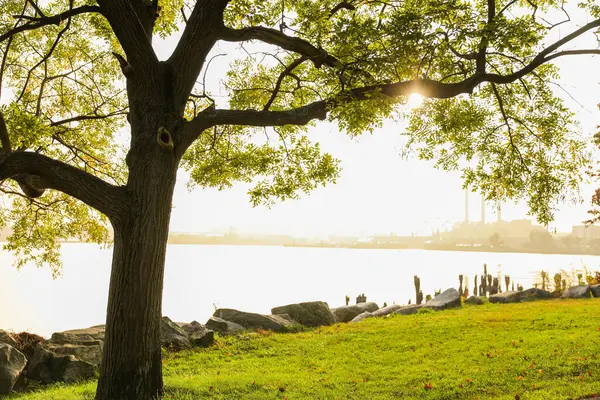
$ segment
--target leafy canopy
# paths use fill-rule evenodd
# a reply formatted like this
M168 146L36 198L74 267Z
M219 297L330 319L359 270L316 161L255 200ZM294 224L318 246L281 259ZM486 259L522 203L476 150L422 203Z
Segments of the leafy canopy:
M191 122L216 104L206 81L222 78L230 110L287 111L313 104L326 104L326 118L353 137L375 129L387 118L407 119L408 150L444 169L462 171L465 184L492 199L526 199L533 214L544 224L552 220L556 205L576 192L582 167L589 161L585 142L578 132L573 114L555 94L550 84L558 78L558 69L549 61L562 55L560 45L547 51L557 19L561 18L562 0L520 1L409 0L388 2L323 0L230 0L225 10L222 40L241 43L228 71L211 70L211 53L190 97L184 118ZM81 169L118 186L128 181L119 132L127 131L125 79L112 52L124 53L105 16L95 10L2 38L0 76L3 115L13 150L38 152ZM307 131L314 122L275 126L242 122L214 126L200 134L182 158L182 167L189 171L192 185L223 189L241 181L255 184L248 194L254 206L294 198L335 180L340 172L339 161L309 140ZM18 266L28 261L59 267L57 240L75 237L98 242L109 241L107 218L77 200L54 190L34 199L24 196L15 181L6 179L0 187L4 194L0 225L14 229L5 248L19 253ZM0 35L27 24L80 7L97 5L93 0L12 1L0 0ZM160 9L153 33L165 39L183 29L196 3L189 0L158 1ZM409 92L419 92L430 98L408 116L404 107ZM600 17L600 7L592 0L579 4L593 18ZM579 34L597 31L600 24ZM593 54L597 49L587 49L580 54ZM322 119L323 113L307 119Z

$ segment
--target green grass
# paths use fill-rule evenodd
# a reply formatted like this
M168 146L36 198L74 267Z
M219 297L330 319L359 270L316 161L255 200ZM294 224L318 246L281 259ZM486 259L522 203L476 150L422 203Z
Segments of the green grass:
M258 333L217 339L215 347L167 355L164 365L166 399L473 399L530 399L574 399L600 392L600 299L584 300L555 300L506 305L488 304L481 306L468 306L455 310L366 320L356 324L342 324L306 332L282 334ZM43 391L10 397L24 400L93 399L95 382L72 386L54 386Z

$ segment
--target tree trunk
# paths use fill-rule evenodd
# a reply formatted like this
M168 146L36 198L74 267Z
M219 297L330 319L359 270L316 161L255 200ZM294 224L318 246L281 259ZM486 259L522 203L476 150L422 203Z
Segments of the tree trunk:
M131 206L130 213L118 221L113 221L115 240L108 303L104 350L96 396L96 400L152 400L161 397L163 389L160 332L164 267L172 199L176 177L177 165L172 149L160 148L156 138L156 121L150 122L154 129L145 128L145 132L155 132L142 135L143 140L134 140L130 152L130 173L127 188L130 194Z

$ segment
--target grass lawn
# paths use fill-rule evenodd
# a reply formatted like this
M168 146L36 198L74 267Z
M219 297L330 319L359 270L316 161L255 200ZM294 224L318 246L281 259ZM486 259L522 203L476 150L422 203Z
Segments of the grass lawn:
M167 355L164 362L166 399L471 399L574 399L600 393L600 299L584 300L558 300L506 305L488 304L481 306L468 306L455 310L366 320L356 324L341 324L300 333L274 334L264 332L217 338L215 347ZM93 399L96 382L70 386L52 386L42 391L9 397L22 400Z

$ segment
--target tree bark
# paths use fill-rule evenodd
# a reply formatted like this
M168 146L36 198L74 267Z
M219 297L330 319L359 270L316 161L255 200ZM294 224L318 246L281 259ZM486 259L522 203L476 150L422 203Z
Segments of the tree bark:
M163 390L160 331L164 269L172 199L176 178L177 164L172 147L160 146L158 132L163 132L160 122L161 118L147 113L147 120L138 120L134 125L143 133L133 134L132 147L128 156L130 163L130 173L127 188L131 206L129 212L112 221L115 237L108 303L104 350L96 396L97 400L152 400L161 397Z

